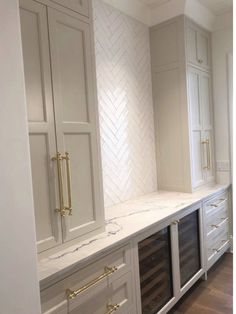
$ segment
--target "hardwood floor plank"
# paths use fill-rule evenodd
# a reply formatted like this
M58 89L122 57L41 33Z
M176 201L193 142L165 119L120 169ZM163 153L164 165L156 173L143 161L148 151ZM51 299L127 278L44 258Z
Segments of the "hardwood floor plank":
M230 253L226 253L212 268L208 273L208 281L203 281L199 280L186 294L174 307L173 309L168 312L168 314L233 314L233 255Z

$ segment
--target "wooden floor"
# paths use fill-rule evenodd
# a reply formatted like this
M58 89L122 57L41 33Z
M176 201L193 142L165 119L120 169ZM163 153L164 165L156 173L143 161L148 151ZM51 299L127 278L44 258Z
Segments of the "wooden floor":
M229 314L233 313L233 255L229 253L225 254L217 264L212 267L208 274L208 281L203 281L201 280L194 285L190 290L175 306L168 314Z

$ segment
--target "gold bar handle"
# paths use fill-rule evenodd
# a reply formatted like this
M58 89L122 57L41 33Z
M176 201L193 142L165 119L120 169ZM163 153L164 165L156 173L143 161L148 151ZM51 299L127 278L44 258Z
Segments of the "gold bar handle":
M63 159L62 155L61 155L58 151L56 156L52 158L52 160L57 162L58 179L59 191L59 199L60 207L59 209L55 209L56 212L58 212L64 217L66 213L66 210L64 205L63 188L62 170L62 166L61 162Z
M208 150L206 151L208 151L207 155L208 157L207 158L207 162L208 168L206 169L210 170L211 168L211 152L210 145L210 141L208 138L207 142L207 146Z
M105 278L117 271L118 269L116 266L112 267L107 267L107 265L104 269L104 273L97 277L87 284L86 284L80 288L74 291L70 289L68 289L66 290L66 294L68 299L73 299L79 295L81 293L87 290L95 285L99 282L103 280Z
M116 311L120 308L120 305L118 304L111 305L113 304L107 304L107 309L108 311L104 314L111 314Z
M202 145L206 145L207 151L207 165L202 167L204 168L202 169L207 169L209 170L211 166L211 162L210 147L210 143L208 138L207 140L203 141L202 140Z
M216 208L220 206L226 201L228 200L226 199L220 199L220 202L216 204L212 203L214 204L211 204L209 205Z
M71 178L70 163L70 159L69 154L67 151L65 154L65 157L62 158L66 160L67 179L67 183L68 197L68 205L65 209L69 211L69 215L72 215L72 202L71 185Z

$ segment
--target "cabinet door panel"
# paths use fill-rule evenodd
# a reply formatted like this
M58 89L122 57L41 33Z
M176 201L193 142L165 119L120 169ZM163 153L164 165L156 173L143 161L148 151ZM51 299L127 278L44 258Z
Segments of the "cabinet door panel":
M191 126L193 130L197 130L202 127L201 126L202 124L201 117L200 96L200 77L199 72L191 68L189 68L188 75L188 93L189 103L191 118Z
M192 26L188 26L187 29L187 50L188 60L189 62L194 64L198 64L197 57L197 33L196 29L191 27Z
M168 227L140 242L138 246L139 250L139 258L140 280L141 289L142 311L143 314L153 314L158 312L173 296L172 276L171 255L171 251L170 228Z
M95 75L93 70L94 62L92 54L90 25L84 22L67 15L61 13L52 9L48 9L49 23L50 45L52 58L52 69L57 136L58 149L63 155L66 151L70 154L71 164L72 204L72 216L66 216L63 220L63 236L65 241L72 239L87 233L96 229L103 225L103 216L102 193L100 174L100 162L97 117L97 112L95 92ZM63 177L66 178L66 170ZM64 192L66 195L66 186Z
M201 269L200 250L199 227L199 223L198 210L181 219L178 226L179 238L179 250L180 270L181 288Z
M203 67L208 68L210 67L210 42L209 44L210 39L207 33L206 33L202 31L198 31L197 42L197 49L198 61L199 65Z
M36 227L38 250L40 252L61 243L61 220L55 212L56 205L55 176L51 159L56 153L55 128L54 122L51 81L49 48L46 7L36 2L20 0L20 10L22 41L23 51L26 93L29 127L30 145L32 172L34 202L36 221Z
M86 16L89 16L89 1L91 0L52 0L52 1L57 3L63 6L79 13Z
M211 76L208 74L204 72L202 72L201 75L200 92L201 90L201 105L202 117L202 121L203 129L205 130L212 129L212 95L211 80Z

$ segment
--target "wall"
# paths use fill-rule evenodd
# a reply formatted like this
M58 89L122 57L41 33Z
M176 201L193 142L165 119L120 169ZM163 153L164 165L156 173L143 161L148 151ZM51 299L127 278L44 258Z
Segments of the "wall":
M102 159L105 203L106 207L156 190L156 170L154 136L153 106L152 99L149 40L148 27L99 0L94 0L95 44L100 124Z
M215 148L217 168L217 181L220 183L226 183L230 182L230 149L229 126L229 115L228 72L228 54L233 51L233 42L232 15L226 14L226 16L219 16L215 22L215 30L212 34L213 67L213 94L214 98L215 138L216 143Z
M12 0L10 1L0 1L0 11L5 13L1 14L0 23L0 28L1 32L0 43L0 93L1 97L0 114L0 134L1 160L0 164L1 184L0 200L1 208L0 232L0 314L36 314L40 313L39 290L37 276L34 217L31 182L28 140L26 118L26 105L24 91L23 64L21 51L20 28L18 12L18 0Z

